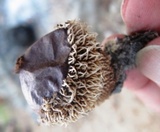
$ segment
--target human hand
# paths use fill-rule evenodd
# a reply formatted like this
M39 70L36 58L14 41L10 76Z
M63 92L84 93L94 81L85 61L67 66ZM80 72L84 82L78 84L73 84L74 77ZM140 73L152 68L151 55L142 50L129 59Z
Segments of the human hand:
M127 73L127 78L124 84L124 88L125 87L133 92L148 106L154 110L158 112L160 112L160 37L158 37L158 38L149 43L145 48L138 52L137 56L136 65L137 63L137 68L132 70ZM122 17L126 25L128 33L130 33L143 30L151 30L156 31L160 33L160 1L158 0L124 0L122 4L121 13L122 13Z

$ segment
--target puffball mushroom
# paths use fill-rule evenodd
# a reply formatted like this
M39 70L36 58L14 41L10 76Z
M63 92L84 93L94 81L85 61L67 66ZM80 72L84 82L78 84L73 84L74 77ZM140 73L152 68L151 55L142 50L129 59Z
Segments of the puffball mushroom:
M23 93L28 103L31 107L40 117L41 122L49 125L52 124L67 124L75 121L89 112L105 100L113 93L121 90L124 81L126 77L125 71L134 66L135 62L136 53L146 45L150 41L159 35L155 32L149 31L145 32L135 33L128 36L124 36L123 38L118 38L113 41L108 41L102 50L101 45L96 41L96 33L90 32L87 25L82 22L74 20L75 21L68 21L63 24L58 24L54 31L46 35L29 47L23 55L18 58L16 65L16 71L19 75Z

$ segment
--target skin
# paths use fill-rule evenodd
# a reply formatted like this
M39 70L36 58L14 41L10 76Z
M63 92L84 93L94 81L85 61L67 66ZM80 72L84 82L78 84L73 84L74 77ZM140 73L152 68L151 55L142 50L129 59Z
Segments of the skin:
M137 68L127 72L127 78L124 84L124 87L130 90L138 96L142 101L142 102L155 111L159 113L160 113L160 37L159 37L154 40L150 42L147 46L140 51L138 52L136 61L137 67ZM152 30L156 31L160 34L160 0L124 0L122 3L121 11L122 17L127 29L128 34L132 33L133 32L144 30Z

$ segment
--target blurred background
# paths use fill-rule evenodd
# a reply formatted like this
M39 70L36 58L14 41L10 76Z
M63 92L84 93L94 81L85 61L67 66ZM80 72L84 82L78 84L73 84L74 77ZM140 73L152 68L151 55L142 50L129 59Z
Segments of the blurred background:
M0 0L0 132L57 132L107 132L160 132L160 116L147 108L129 91L123 89L121 93L111 97L87 116L81 119L77 122L73 123L66 127L57 126L53 127L39 126L36 121L36 118L28 106L22 94L18 77L14 72L14 67L16 60L24 51L28 47L36 40L47 33L53 30L55 25L60 22L63 22L69 19L79 19L89 24L93 31L98 32L98 41L101 42L104 38L116 33L125 33L125 27L120 15L120 10L121 0L62 0L64 1L56 0Z

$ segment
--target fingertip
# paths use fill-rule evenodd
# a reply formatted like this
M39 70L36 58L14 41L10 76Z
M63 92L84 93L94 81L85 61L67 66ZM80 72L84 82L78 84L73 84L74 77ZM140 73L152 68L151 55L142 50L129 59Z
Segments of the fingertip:
M154 82L158 85L160 86L160 46L158 45L150 45L144 48L139 52L138 52L136 61L137 67L144 76L145 76Z

